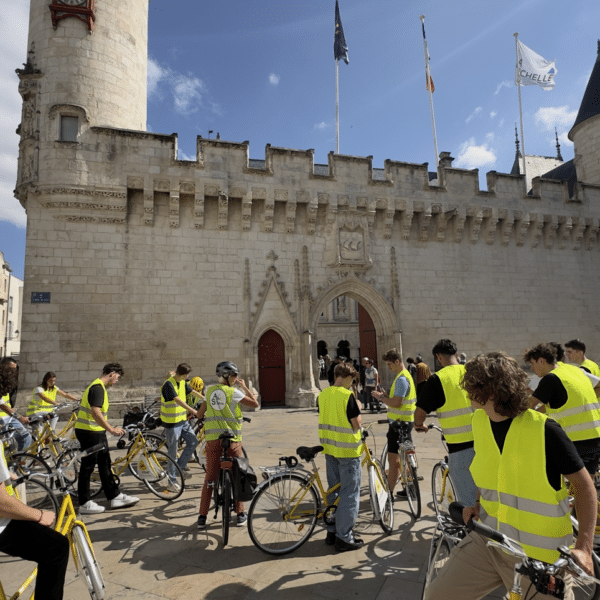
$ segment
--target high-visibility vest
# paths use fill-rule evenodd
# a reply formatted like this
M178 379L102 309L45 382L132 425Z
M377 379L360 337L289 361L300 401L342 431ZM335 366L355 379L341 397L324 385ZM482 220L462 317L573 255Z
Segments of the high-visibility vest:
M74 427L78 429L101 432L106 430L94 421L88 399L88 395L91 388L95 385L101 385L104 391L104 400L101 408L101 412L105 420L106 419L109 407L108 396L104 383L99 379L95 379L84 391L77 416L77 420Z
M561 545L569 546L573 542L572 526L569 514L568 493L563 480L559 491L551 486L546 475L545 423L547 416L529 409L512 420L501 454L493 434L489 418L482 409L474 411L473 424L475 456L470 468L474 481L480 492L480 518L482 523L500 531L520 543L530 558L552 563L560 556L557 548Z
M445 397L445 404L436 411L447 442L451 444L465 443L473 440L472 426L473 408L466 392L461 384L465 371L465 365L449 365L443 368L437 373L443 389Z
M14 489L10 480L4 482L6 490L9 495L14 496ZM4 452L4 445L0 443L0 454L1 452L0 460L3 464L6 469L7 464Z
M390 391L390 397L394 397L394 391L397 379L404 375L410 386L408 393L401 406L396 408L388 406L387 409L387 418L390 420L394 420L410 422L414 422L414 413L416 406L416 388L412 377L407 369L403 369L395 378Z
M171 424L175 424L186 420L187 416L187 411L173 400L174 401L166 401L161 392L161 405L160 418L163 423ZM176 381L174 377L169 377L165 382L171 382L174 388L176 396L181 400L185 402L186 396L186 383L183 379L179 382Z
M10 394L6 394L0 398L0 404L4 404L5 405L10 406ZM0 423L9 416L8 413L3 410L0 410Z
M359 457L362 452L362 438L360 430L354 430L347 416L347 407L352 391L338 386L330 386L319 394L319 439L324 448L323 453L339 458L348 458Z
M205 439L208 441L217 440L221 434L229 432L234 435L231 441L238 442L242 441L242 430L243 418L240 403L236 403L232 411L232 401L235 390L235 388L221 384L217 384L209 387L206 393L206 397L207 407L205 415Z
M26 414L28 417L38 413L50 413L54 409L54 405L42 399L36 393L34 388L31 400L28 406ZM53 401L56 399L58 388L54 387L52 390L44 390L44 395L48 397Z
M558 422L572 441L578 441L592 439L600 437L600 405L590 381L582 370L572 365L559 365L550 372L560 379L568 394L567 403L558 409L553 409L546 404L546 414Z
M586 358L581 364L580 366L588 369L592 375L595 375L596 377L600 377L600 368L598 364L591 360Z

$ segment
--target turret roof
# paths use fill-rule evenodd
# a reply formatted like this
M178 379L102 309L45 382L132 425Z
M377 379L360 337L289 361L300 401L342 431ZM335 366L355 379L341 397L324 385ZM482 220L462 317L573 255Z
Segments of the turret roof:
M584 121L600 114L600 40L598 40L598 55L585 91L576 120L569 134L569 139L572 139L572 132L575 127Z

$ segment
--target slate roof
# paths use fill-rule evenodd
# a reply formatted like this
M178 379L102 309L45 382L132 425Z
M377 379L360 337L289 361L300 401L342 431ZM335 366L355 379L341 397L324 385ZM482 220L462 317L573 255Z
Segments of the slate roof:
M598 40L598 55L585 91L579 111L573 127L569 133L569 137L572 141L571 134L574 128L582 122L599 114L600 114L600 40Z

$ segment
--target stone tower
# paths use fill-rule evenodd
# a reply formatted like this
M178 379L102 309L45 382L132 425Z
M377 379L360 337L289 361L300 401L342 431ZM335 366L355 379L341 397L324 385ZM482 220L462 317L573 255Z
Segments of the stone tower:
M600 138L600 39L598 45L598 54L575 122L568 135L569 139L574 142L575 162L578 180L586 183L600 185L600 156L598 152L598 142Z

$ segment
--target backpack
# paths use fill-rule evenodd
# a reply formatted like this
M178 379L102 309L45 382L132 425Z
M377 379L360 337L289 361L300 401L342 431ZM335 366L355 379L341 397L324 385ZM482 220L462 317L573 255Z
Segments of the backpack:
M251 501L257 486L257 478L254 471L250 465L248 459L244 457L235 457L232 459L233 465L233 479L234 497L236 501Z

